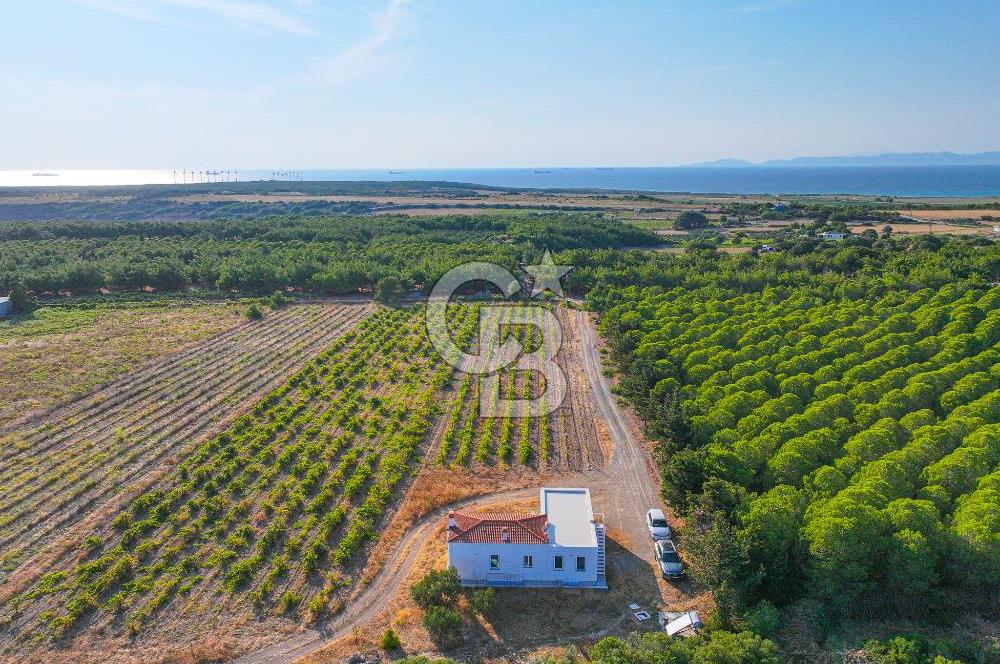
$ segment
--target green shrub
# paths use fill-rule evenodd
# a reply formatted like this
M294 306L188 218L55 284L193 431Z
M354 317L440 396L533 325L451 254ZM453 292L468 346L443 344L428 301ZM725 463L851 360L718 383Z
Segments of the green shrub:
M375 297L378 302L389 305L395 305L401 300L405 293L404 285L398 277L389 275L380 279L376 285L375 293Z
M463 642L462 627L462 619L458 612L448 606L429 606L424 615L423 623L429 635L436 645L444 650L456 647Z
M380 640L379 645L381 649L388 652L402 648L401 647L401 642L399 637L393 629L389 628L383 634Z
M281 613L287 613L296 608L301 603L302 599L301 595L292 591L287 591L279 597L278 608Z
M607 637L597 642L590 653L590 661L594 664L617 664L629 662L662 662L672 664L782 664L773 643L749 632L734 633L719 630L692 638L680 638L668 636L665 632L653 632L633 635L627 639Z
M456 569L452 566L445 570L430 570L416 583L411 588L411 595L414 601L422 608L447 605L454 603L461 591L461 587Z
M497 607L497 597L494 588L485 588L475 591L472 595L471 604L474 610L485 617L488 617L494 613Z
M739 622L740 627L746 630L767 638L774 634L778 629L780 621L780 611L770 602L766 600L761 600L756 606L746 611Z
M997 650L987 653L979 643L971 642L958 644L945 640L934 640L918 635L898 636L883 641L871 640L864 643L864 651L868 662L872 664L956 664L967 661L996 661Z

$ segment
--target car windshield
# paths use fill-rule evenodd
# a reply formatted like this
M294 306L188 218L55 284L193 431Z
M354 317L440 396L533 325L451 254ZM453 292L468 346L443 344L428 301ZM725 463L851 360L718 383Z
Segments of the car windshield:
M667 523L665 519L658 519L654 518L650 520L653 527L666 527Z
M667 549L663 549L661 555L661 559L663 562L676 563L680 563L680 558L677 552L672 550Z

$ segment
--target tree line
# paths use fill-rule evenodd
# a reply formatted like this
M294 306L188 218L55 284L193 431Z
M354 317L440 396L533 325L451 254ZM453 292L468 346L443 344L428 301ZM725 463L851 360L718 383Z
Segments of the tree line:
M100 289L177 291L193 286L251 293L268 293L291 287L312 293L341 294L372 288L387 276L399 279L404 288L425 287L456 264L472 260L489 260L516 271L520 264L536 260L538 252L657 244L654 234L594 215L494 215L423 217L310 217L294 216L241 220L168 222L75 222L13 223L0 225L0 292L20 283L38 294L65 291L85 293Z

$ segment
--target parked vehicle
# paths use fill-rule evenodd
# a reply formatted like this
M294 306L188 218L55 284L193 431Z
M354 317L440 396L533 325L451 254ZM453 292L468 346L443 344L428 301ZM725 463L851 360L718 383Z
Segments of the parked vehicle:
M676 547L672 541L667 540L665 541L657 541L654 545L654 552L657 563L663 577L667 579L675 579L681 577L684 573L684 566Z
M671 536L671 530L662 509L655 508L648 510L646 517L646 524L652 540L668 540Z

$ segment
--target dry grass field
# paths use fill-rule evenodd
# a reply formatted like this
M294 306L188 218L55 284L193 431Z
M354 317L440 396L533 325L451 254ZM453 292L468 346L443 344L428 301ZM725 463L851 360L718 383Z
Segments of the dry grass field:
M182 349L244 322L240 308L231 304L196 304L188 306L80 309L43 308L26 320L0 322L0 372L5 378L0 384L0 422L6 423L6 428L57 404L79 397L150 360Z
M923 210L903 211L902 214L906 216L928 221L939 220L945 221L954 220L982 220L982 216L991 216L1000 221L1000 210L964 209L955 209L953 210Z
M975 226L962 226L951 223L937 223L931 222L925 223L905 222L891 222L887 224L892 228L893 233L913 235L929 234L971 236L993 237L997 235L993 230L993 225L983 221ZM881 230L882 226L877 226L876 230Z

